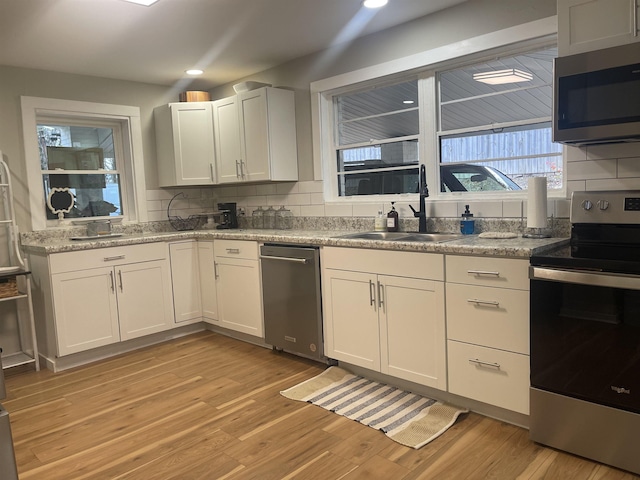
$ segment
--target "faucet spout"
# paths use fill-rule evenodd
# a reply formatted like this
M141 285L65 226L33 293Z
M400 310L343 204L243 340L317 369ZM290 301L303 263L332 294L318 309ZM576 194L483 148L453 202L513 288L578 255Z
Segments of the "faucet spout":
M417 212L411 204L410 207L413 212L415 217L419 218L419 226L418 231L421 233L427 233L426 211L425 200L429 195L428 189L426 181L426 170L424 164L420 166L419 179L419 209Z

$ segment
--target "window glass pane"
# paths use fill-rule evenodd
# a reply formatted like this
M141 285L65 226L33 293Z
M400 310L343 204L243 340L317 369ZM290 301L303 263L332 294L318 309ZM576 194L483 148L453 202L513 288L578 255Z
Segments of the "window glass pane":
M371 89L363 92L348 94L337 97L337 118L338 122L343 122L365 117L388 113L406 109L415 108L418 103L418 91L417 80L413 80L405 83Z
M548 180L548 189L562 188L562 173L563 169L562 146L551 141L551 126L547 123L528 126L505 128L498 132L486 131L440 137L442 191L482 191L491 190L490 185L495 185L494 190L504 190L527 189L528 178L535 176L546 176ZM471 175L484 175L488 177L508 178L517 185L516 189L508 182L504 185L482 182L457 184L456 180L463 176L463 171ZM473 168L486 170L474 172ZM480 180L480 176L475 176L476 181Z
M73 194L75 201L71 211L63 215L69 218L117 216L123 216L121 184L115 152L114 129L110 127L103 127L68 125L40 122L37 127L44 192L46 199L52 188L67 189ZM59 218L46 207L47 220ZM75 173L60 173L66 171Z
M338 150L338 163L337 168L339 172L365 169L394 167L413 164L418 165L418 141L404 141L371 146L351 148Z
M45 174L43 177L45 196L48 196L52 188L68 188L76 199L70 212L64 214L65 218L117 216L122 215L121 207L122 203L121 198L119 174ZM47 209L47 219L58 219L57 215Z
M339 192L339 196L365 195L391 194L414 193L418 191L418 168L413 167L399 170L387 171L376 171L339 175L338 182Z
M342 123L338 125L338 142L340 146L369 142L372 140L377 141L386 139L403 137L415 135L419 134L419 118L417 109L400 112L377 117L374 117Z

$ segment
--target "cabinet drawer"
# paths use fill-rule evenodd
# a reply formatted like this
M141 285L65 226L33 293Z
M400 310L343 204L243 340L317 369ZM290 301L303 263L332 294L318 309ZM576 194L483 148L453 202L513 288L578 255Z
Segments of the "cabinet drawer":
M444 281L444 264L443 255L434 253L408 252L385 250L361 249L334 247L324 247L321 252L321 260L323 268L328 268L340 270L356 271L368 273L373 272L384 275L399 276Z
M479 257L447 255L445 261L447 282L461 283L465 284L508 288L525 290L529 290L528 268L529 264L529 259L511 259L488 257Z
M214 253L215 257L238 258L252 260L258 260L258 247L257 242L252 241L232 240L214 240Z
M100 248L78 251L58 253L50 255L49 259L51 274L66 272L76 271L107 266L166 259L168 256L168 245L163 242L152 243L104 248Z
M529 356L453 341L448 341L448 370L449 392L509 410L529 415Z
M447 330L448 338L461 341L524 354L529 354L529 293L525 291L447 283L446 288Z

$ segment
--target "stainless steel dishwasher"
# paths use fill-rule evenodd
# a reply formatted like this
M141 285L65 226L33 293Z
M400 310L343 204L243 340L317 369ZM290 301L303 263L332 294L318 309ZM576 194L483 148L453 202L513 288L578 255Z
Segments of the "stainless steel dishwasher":
M263 294L265 342L273 346L274 350L282 350L317 360L324 360L322 326L320 272L319 249L315 247L275 244L266 244L260 247Z

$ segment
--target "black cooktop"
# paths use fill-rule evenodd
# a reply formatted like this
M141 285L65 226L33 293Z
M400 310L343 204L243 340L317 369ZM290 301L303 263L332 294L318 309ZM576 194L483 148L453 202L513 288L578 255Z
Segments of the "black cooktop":
M578 247L569 245L537 255L532 256L530 260L531 265L538 266L558 267L568 269L608 272L617 273L640 274L640 261L633 258L629 259L611 258L590 258L582 256L582 253Z

